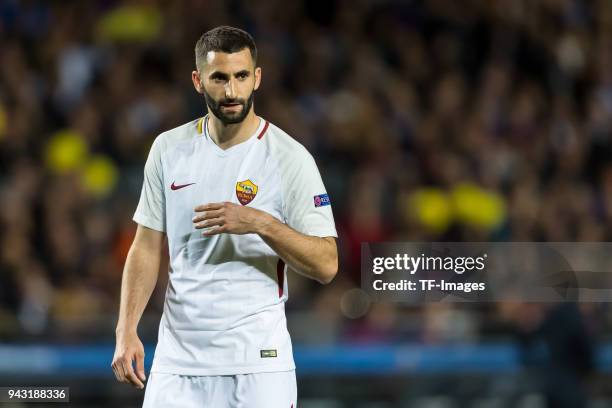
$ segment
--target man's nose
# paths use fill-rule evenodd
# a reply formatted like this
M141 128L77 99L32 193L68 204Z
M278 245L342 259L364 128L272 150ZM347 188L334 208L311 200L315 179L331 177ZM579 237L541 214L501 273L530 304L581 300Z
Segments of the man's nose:
M227 99L234 99L236 96L236 91L235 82L232 78L226 83L225 88L225 95Z

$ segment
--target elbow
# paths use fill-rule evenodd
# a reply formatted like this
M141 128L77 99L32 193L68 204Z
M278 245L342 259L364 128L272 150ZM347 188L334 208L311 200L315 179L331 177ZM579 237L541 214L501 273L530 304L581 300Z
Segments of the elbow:
M331 283L337 274L338 270L338 262L337 257L328 263L321 268L318 281L324 285Z
M331 283L337 274L338 270L338 253L335 238L331 237L324 238L324 240L330 244L330 246L326 256L322 257L325 261L321 263L318 275L319 278L317 279L320 283L325 285Z

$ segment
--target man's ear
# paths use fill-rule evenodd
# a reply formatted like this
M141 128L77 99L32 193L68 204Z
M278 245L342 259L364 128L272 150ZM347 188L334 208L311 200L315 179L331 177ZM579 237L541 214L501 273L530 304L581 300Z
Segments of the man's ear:
M256 90L259 88L261 81L261 77L262 71L261 67L256 67L254 72L255 78L254 90Z
M201 82L199 72L195 70L193 71L192 72L192 80L194 87L198 93L202 94L204 93L203 86Z

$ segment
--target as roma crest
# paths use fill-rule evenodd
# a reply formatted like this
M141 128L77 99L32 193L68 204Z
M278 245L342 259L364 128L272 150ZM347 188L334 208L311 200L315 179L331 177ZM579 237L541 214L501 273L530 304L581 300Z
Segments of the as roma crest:
M239 201L242 205L246 205L252 201L255 197L258 190L258 186L248 179L247 180L238 182L236 184L236 195Z

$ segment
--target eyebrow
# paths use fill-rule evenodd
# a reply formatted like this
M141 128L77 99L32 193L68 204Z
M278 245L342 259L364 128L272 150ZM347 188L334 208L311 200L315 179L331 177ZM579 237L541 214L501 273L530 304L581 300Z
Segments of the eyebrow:
M228 74L218 71L213 71L209 76L210 79L216 79L227 80L229 76ZM251 75L249 74L251 73L247 70L242 70L235 73L234 74L235 77L242 76L242 75L247 76Z

